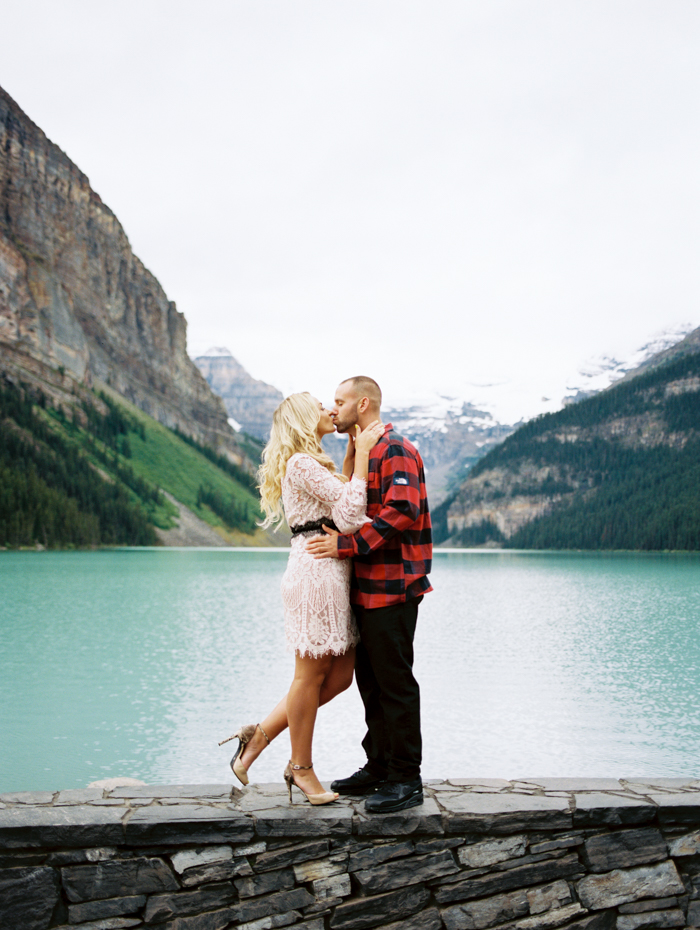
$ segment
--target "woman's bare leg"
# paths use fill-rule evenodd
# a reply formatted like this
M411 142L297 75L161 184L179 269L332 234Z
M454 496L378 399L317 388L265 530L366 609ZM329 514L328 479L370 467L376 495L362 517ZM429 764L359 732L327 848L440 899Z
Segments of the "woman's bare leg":
M347 652L340 656L331 656L330 668L323 681L319 694L319 706L324 705L352 685L355 659L355 650L352 646ZM281 700L271 713L261 721L261 726L271 741L288 727L287 705L288 693ZM258 728L250 742L246 745L240 759L247 770L269 743Z
M291 744L291 761L303 769L294 771L294 779L305 792L311 794L319 794L325 790L311 767L313 763L312 754L313 735L321 688L332 664L332 656L311 657L296 655L294 680L288 693L286 702Z

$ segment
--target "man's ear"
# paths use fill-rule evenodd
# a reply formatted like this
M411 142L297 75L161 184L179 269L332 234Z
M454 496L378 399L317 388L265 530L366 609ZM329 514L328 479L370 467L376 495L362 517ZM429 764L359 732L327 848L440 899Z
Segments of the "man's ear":
M369 397L362 397L358 403L358 413L364 413L368 409L369 405Z

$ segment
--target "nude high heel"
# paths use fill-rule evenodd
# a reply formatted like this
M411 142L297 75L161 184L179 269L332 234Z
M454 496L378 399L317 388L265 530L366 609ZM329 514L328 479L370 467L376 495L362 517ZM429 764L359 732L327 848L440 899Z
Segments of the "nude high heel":
M317 794L307 794L296 782L294 775L294 771L303 770L309 770L313 769L313 765L303 766L295 764L290 760L284 772L284 779L287 785L290 803L293 803L292 798L292 786L296 786L311 804L315 806L330 803L338 799L339 795L336 792L328 791Z
M230 763L230 766L234 774L243 785L248 785L249 781L248 777L247 770L243 765L240 758L241 754L245 747L251 740L255 734L257 728L259 728L269 746L270 740L261 725L259 723L254 725L247 725L240 728L238 732L227 738L219 742L220 746L235 738L239 739L239 745Z

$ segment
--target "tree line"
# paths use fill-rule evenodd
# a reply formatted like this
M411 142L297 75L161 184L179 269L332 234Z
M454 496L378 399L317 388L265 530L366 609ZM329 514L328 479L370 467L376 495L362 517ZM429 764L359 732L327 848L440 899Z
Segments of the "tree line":
M103 545L153 545L157 542L154 528L122 484L104 479L75 444L50 427L46 419L36 412L33 399L27 388L6 383L0 385L0 544L13 547L43 545L49 548L69 545L81 547ZM37 406L46 409L46 397L39 393L35 398Z

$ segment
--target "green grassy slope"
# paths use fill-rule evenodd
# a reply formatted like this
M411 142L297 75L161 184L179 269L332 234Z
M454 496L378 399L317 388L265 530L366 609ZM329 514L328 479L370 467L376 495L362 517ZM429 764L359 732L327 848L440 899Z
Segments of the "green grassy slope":
M167 530L175 525L178 509L161 491L166 491L214 528L224 539L253 537L260 514L252 479L242 470L215 453L173 432L112 392L97 394L80 389L70 410L51 406L43 395L0 380L0 546L90 546L116 544L139 545L158 543L154 527Z

